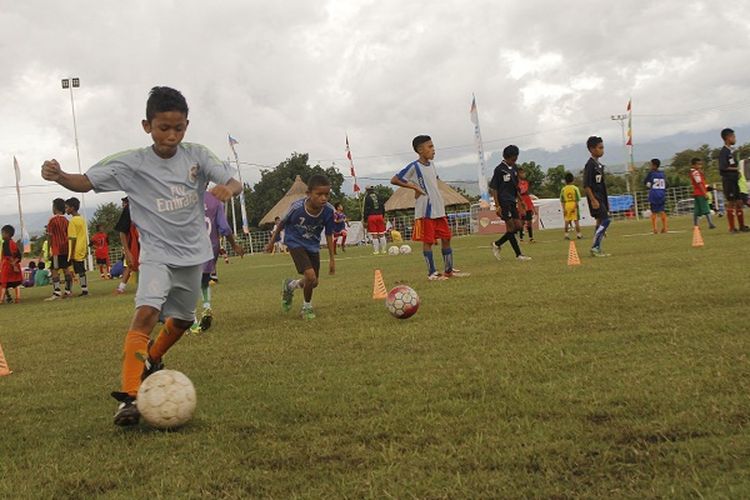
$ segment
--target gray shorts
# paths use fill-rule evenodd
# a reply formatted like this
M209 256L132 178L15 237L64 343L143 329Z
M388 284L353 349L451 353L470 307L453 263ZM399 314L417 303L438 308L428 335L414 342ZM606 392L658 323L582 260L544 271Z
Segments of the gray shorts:
M195 321L195 308L201 294L201 286L202 264L186 267L175 267L164 264L141 262L139 268L139 278L138 287L135 299L136 307L149 306L161 311L160 317L164 320L171 317L180 320Z

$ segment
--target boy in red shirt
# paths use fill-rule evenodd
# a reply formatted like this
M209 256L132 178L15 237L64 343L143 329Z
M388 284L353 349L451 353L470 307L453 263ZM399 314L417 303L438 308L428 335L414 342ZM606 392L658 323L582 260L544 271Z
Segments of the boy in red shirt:
M712 223L711 214L707 197L707 187L703 170L703 161L699 158L691 158L691 164L690 177L693 188L694 204L694 211L693 218L694 226L698 226L699 217L705 215L709 225L709 229L714 229L716 226Z
M106 279L109 277L109 258L108 235L103 231L103 227L100 223L96 225L97 232L91 238L91 244L95 249L95 257L97 265L98 265L101 278Z
M525 222L519 232L520 241L523 241L524 235L523 229L526 228L529 236L529 242L532 243L534 242L532 225L535 209L532 198L529 193L529 183L526 177L525 171L523 167L518 167L517 170L519 179L518 184L519 193L521 198L521 203L519 206L519 213L522 214L522 220Z
M15 289L15 303L20 303L20 289L23 279L22 270L20 264L21 258L21 254L16 244L12 239L15 233L14 227L5 224L0 231L2 238L2 258L0 262L0 298L5 299L7 290Z

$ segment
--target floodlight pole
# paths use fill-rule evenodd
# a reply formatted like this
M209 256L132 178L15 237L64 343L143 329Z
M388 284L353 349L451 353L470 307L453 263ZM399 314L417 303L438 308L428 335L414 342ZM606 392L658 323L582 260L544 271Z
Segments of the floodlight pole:
M76 77L62 79L61 82L63 90L68 89L70 93L71 106L74 131L74 137L77 159L78 172L82 175L82 171L78 136L77 129L77 123L75 111L74 97L73 88L80 88L80 79ZM88 229L87 225L86 230L86 239L87 259L89 270L93 270L94 269L92 256L90 250ZM88 224L88 219L84 193L80 193L81 199L82 210L84 218Z

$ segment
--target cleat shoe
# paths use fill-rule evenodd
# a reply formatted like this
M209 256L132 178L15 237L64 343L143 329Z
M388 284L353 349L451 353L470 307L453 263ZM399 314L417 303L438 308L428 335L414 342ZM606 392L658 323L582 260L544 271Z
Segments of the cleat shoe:
M497 260L501 260L501 247L499 246L494 242L492 244L492 248L493 254Z
M450 272L446 272L445 271L444 276L448 278L461 277L469 277L471 273L461 271L461 270L455 268Z
M289 285L293 280L290 278L288 278L283 281L282 294L282 308L284 312L288 312L291 308L294 294L294 289L290 289Z
M77 296L80 297L86 297L90 294L89 293L88 291L84 291L82 292Z
M144 362L144 366L141 378L142 381L152 374L165 368L163 361L156 362L151 359L148 353L154 342L152 338L148 343L147 352L147 356Z
M428 280L431 281L443 281L448 280L448 278L436 272L428 276Z
M200 328L201 332L204 332L210 328L212 323L212 310L209 308L204 309L200 322Z
M316 318L316 316L311 306L305 307L303 306L302 310L301 311L301 317L305 320L311 320Z
M608 257L611 255L603 252L599 249L592 248L590 251L591 256L599 258L600 257Z
M53 295L43 300L46 301L53 301L62 299L62 296L58 294L53 294Z
M200 325L198 322L194 322L191 326L185 333L188 334L198 335L202 333Z
M114 424L120 426L130 426L139 424L140 415L136 403L136 399L126 393L120 392L112 392L111 394L113 398L120 402L114 416Z
M531 257L524 255L520 255L516 257L516 260L521 261L531 261L532 259Z
M576 239L577 238L579 240L581 240L583 237L582 233L577 233Z

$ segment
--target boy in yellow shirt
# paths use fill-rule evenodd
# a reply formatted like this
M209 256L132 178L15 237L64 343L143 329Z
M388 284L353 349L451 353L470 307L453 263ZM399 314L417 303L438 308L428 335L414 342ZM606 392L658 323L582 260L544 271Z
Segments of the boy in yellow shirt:
M74 273L78 275L81 288L81 292L80 296L84 297L88 295L88 291L85 262L87 254L87 247L88 239L86 223L82 216L78 213L80 206L80 201L75 197L70 197L65 203L66 213L71 216L68 225L68 231L70 264L73 268Z
M580 220L579 209L579 204L581 197L578 187L573 184L574 178L573 173L567 172L564 178L567 185L562 188L560 198L564 216L564 227L565 239L570 239L568 231L569 227L574 225L576 230L577 240L582 238L579 221Z

